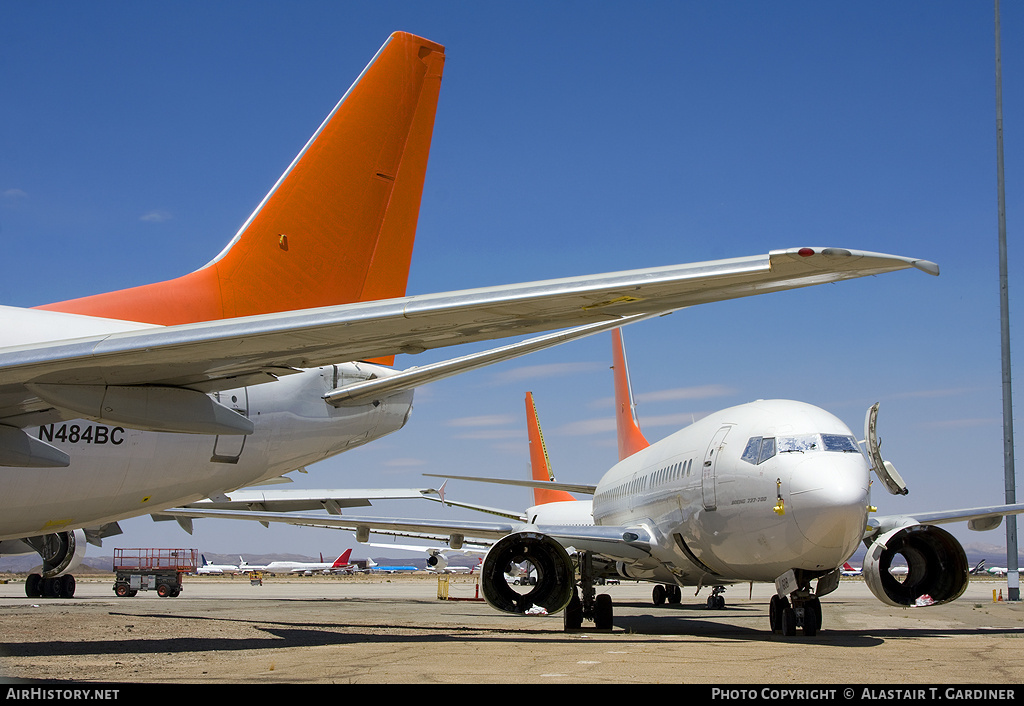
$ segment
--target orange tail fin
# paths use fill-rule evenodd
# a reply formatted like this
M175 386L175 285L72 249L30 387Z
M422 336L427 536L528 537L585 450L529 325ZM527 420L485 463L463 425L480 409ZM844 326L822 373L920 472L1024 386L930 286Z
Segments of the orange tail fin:
M550 463L536 411L536 406L531 392L526 392L526 406L530 455L533 480L546 481L553 480ZM555 502L574 501L575 497L565 491L542 488L534 488L535 506Z
M642 433L634 415L634 405L622 338L621 330L616 328L612 331L613 341L613 367L619 459L622 460L649 446L648 442Z
M172 325L403 296L406 286L444 61L444 47L404 32L391 36L229 244L213 261L196 271L177 279L38 307L43 309L155 324Z

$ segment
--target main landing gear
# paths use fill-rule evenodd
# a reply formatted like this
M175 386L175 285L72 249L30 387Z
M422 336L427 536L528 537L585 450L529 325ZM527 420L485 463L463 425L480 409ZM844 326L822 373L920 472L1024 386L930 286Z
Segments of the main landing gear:
M666 603L673 604L679 604L681 601L681 589L678 585L656 584L653 589L652 594L652 603L656 606L660 606ZM720 595L726 590L724 586L715 586L707 600L707 607L710 609L724 609L726 604L724 596Z
M655 606L660 606L666 603L673 604L677 604L681 602L681 590L679 586L675 585L670 585L656 584L653 589L652 594L652 601Z
M30 598L70 598L74 596L76 588L76 581L73 575L69 574L45 579L41 574L33 573L27 577L25 585L26 596Z
M607 594L596 595L594 587L594 573L591 555L587 552L579 552L579 568L580 576L578 588L574 587L572 598L563 611L564 627L565 631L580 630L584 619L593 619L596 630L611 630L613 626L613 606L611 596Z
M26 596L30 598L73 598L76 588L76 581L70 571L79 566L85 554L86 537L81 529L28 538L23 540L39 554L42 560L42 573L31 573L26 580L25 586Z

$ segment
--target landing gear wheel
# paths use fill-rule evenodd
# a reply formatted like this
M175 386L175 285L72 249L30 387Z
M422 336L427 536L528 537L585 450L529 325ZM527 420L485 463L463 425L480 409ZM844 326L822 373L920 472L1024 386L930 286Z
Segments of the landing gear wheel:
M788 600L777 595L773 595L770 602L769 609L769 620L772 633L779 633L782 629L782 613L788 606Z
M664 586L660 584L656 584L653 589L652 594L652 601L655 606L660 606L664 604L666 600L666 591Z
M813 597L805 602L804 609L804 620L803 631L805 636L814 637L820 629L822 622L822 611L820 601L817 597Z
M582 603L579 598L578 594L575 593L563 611L564 631L579 630L582 627L583 615Z
M791 607L788 606L782 610L781 621L781 632L783 636L794 636L796 633L797 623L795 610Z
M669 586L667 590L668 597L667 598L668 602L672 604L680 604L682 596L681 589L677 584L673 586Z
M594 620L596 629L601 630L611 630L613 626L613 607L611 595L606 594L601 594L596 597L595 611Z
M43 580L41 574L32 573L27 577L25 585L26 596L30 598L38 598L42 597L42 584Z

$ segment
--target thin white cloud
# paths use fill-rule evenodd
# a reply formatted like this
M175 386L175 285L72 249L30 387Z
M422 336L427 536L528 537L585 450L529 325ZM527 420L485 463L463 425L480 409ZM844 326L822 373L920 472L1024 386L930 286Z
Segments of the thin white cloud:
M447 426L458 427L468 427L497 426L514 423L518 420L511 415L480 415L476 416L458 418L448 421Z
M634 396L637 404L668 402L684 400L697 400L717 398L736 394L736 389L720 384L711 384L700 386L675 388L638 394ZM589 407L594 409L609 408L614 408L614 397L607 396L590 403Z
M607 418L599 418L579 421L566 424L553 431L552 434L559 434L569 436L612 435L616 434L616 421L610 414ZM680 429L691 424L708 415L706 411L689 412L638 418L641 430L665 427L672 427Z
M501 440L508 439L525 438L525 434L523 431L507 429L491 429L487 430L472 431L456 434L453 438L467 440L467 439L478 440Z
M585 436L602 434L614 434L616 429L615 419L610 416L607 418L583 420L563 425L552 433L556 434L570 436Z
M646 402L657 402L683 400L708 399L736 394L736 389L720 384L710 384L701 386L677 388L634 395L637 403Z
M16 188L11 188L2 192L2 195L5 202L10 203L15 203L28 198L27 192Z
M423 466L427 463L424 459L408 457L403 458L396 458L385 461L383 465L390 468L411 468Z
M952 429L985 427L1000 428L1003 420L996 418L970 418L968 419L957 419L922 423L915 425L919 428L926 429Z
M558 363L523 366L495 374L492 379L493 384L499 385L520 383L524 381L567 376L598 371L608 368L607 364L592 362L577 362L573 363Z
M156 211L151 211L141 216L139 220L144 222L159 223L168 221L172 218L171 214L165 211L155 210Z

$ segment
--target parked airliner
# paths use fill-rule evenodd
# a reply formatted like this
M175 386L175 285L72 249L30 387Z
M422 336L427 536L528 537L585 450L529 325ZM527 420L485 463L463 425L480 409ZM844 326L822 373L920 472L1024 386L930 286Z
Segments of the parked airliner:
M839 248L804 247L773 251L766 255L415 296L405 294L445 55L443 46L404 32L392 35L224 249L205 266L177 279L25 309L0 306L0 553L38 552L43 558L42 580L28 582L46 595L71 595L74 569L83 558L86 544L120 533L117 521L204 499L221 500L236 489L279 480L284 474L397 431L409 420L414 386L555 344L595 330L692 305L912 268L938 275L937 266L927 261ZM395 355L569 327L585 327L405 371L390 368Z
M868 412L865 424L867 453L861 451L857 438L842 421L819 407L791 400L759 400L714 413L651 445L636 423L620 331L614 331L615 408L620 459L595 486L555 482L468 478L474 480L592 494L593 501L564 500L532 506L523 520L504 522L441 521L347 516L319 521L317 525L349 528L364 536L370 532L448 533L453 547L471 537L493 541L481 567L481 593L492 608L511 613L564 611L565 629L579 629L586 617L602 630L614 624L611 596L596 595L595 586L605 577L620 577L653 582L653 603L679 602L682 586L709 587L708 608L724 607L723 588L734 583L769 582L777 587L769 605L769 625L774 633L816 635L822 624L821 598L836 590L845 565L862 541L868 546L862 574L873 595L892 606L939 605L958 598L967 586L970 567L960 543L936 524L967 520L971 529L993 529L1004 515L1024 513L1024 504L900 516L871 517L870 476L872 470L892 494L906 494L906 485L889 462L880 458L874 433L877 405ZM525 591L514 589L505 579L508 568L528 561L539 579ZM204 516L270 520L269 514L209 513ZM889 568L898 556L906 561L906 573L898 578ZM308 525L311 516L278 517L274 520Z
M196 573L200 575L214 574L219 575L227 573L233 575L241 572L237 565L222 564L215 564L208 561L205 557L205 555L201 555L202 564L196 568Z
M308 562L285 560L272 561L265 566L257 568L252 567L247 570L259 570L274 574L281 574L290 573L294 574L333 573L351 571L354 566L350 561L352 549L345 550L334 562L324 562L321 554L321 562Z

